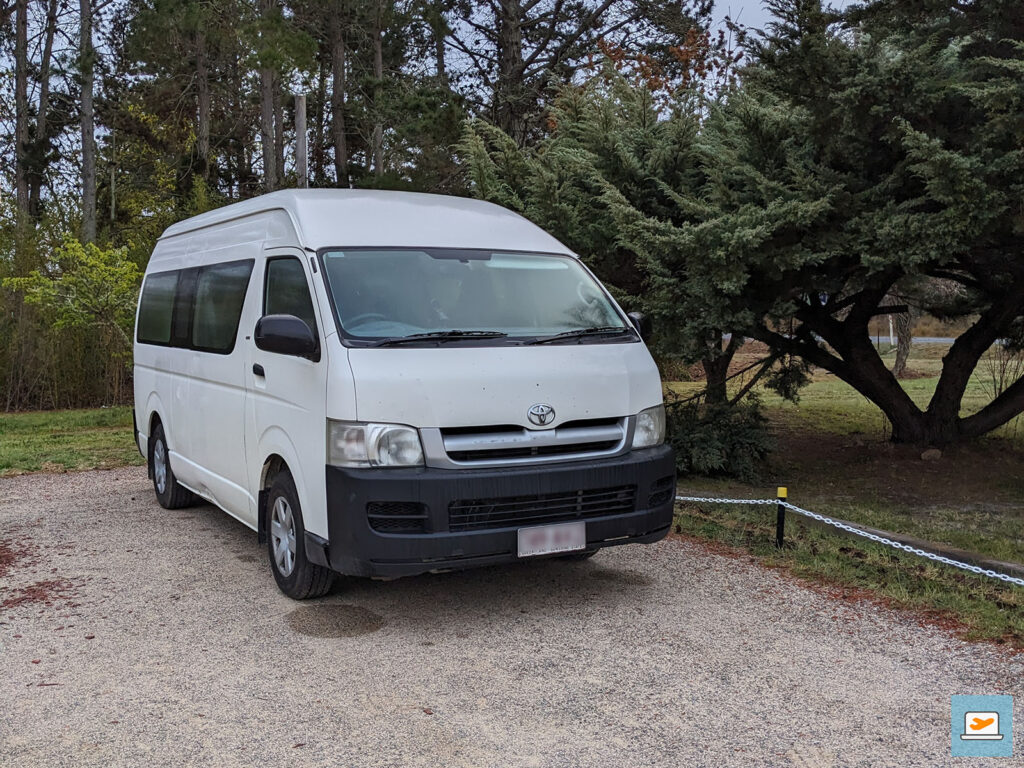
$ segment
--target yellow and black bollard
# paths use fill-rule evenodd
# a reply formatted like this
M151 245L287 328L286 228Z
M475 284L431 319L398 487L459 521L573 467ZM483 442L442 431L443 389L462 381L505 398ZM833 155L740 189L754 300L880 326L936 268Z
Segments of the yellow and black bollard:
M781 486L777 488L777 497L778 501L777 510L777 519L776 544L777 548L782 548L784 543L785 509L784 502L788 495L788 491L786 487Z

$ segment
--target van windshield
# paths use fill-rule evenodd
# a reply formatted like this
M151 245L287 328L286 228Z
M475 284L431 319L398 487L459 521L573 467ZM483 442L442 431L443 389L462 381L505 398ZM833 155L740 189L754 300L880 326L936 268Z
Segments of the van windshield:
M603 289L574 258L559 255L454 249L402 249L364 248L360 249L328 249L321 252L326 281L343 335L355 340L392 341L423 334L426 342L446 335L446 341L502 337L502 343L546 342L563 333L574 342L636 340L631 328L608 298Z

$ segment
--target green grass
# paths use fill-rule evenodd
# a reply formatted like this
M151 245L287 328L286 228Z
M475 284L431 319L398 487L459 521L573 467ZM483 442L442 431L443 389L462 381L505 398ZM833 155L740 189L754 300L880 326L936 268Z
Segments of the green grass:
M795 405L767 392L762 397L777 445L769 463L756 482L681 476L678 489L682 495L746 498L772 498L778 485L788 486L792 503L826 515L979 553L997 560L1024 563L1024 424L1020 417L984 439L944 450L941 460L927 463L920 458L921 447L891 445L889 424L877 407L834 377L818 371ZM676 513L679 532L747 550L765 563L819 583L863 591L892 604L957 620L966 637L1006 642L1024 650L1024 588L1016 587L797 522L787 523L787 545L781 552L774 547L775 508L713 505L680 505ZM916 348L908 366L921 377L904 381L905 388L917 404L926 405L936 385L943 347ZM991 399L990 390L978 376L971 383L964 401L964 412L976 411ZM673 382L666 386L682 394L698 391L703 382Z
M144 463L134 443L131 408L124 406L98 409L0 414L0 476L37 471L56 471L107 468Z
M901 608L919 611L932 619L953 619L954 625L966 639L995 641L1019 649L1024 648L1024 589L974 575L866 541L857 541L797 522L793 514L787 515L786 544L782 551L774 547L775 508L699 504L678 506L675 529L683 534L711 540L748 551L765 564L782 569L813 582L871 597Z

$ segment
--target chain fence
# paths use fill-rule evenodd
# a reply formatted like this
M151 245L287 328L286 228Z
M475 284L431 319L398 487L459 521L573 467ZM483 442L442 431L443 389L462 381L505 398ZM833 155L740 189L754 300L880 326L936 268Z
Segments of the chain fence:
M979 575L985 576L1018 586L1024 587L1024 579L956 560L869 532L843 522L799 507L781 499L737 499L706 497L676 496L676 501L695 503L752 505L782 507L803 516L854 535L918 556Z

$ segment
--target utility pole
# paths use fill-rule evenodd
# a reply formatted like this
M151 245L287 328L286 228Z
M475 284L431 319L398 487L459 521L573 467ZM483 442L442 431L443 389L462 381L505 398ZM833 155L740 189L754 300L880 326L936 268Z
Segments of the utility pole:
M308 188L308 156L306 122L306 95L297 93L294 95L295 103L296 160L297 187L301 189Z

